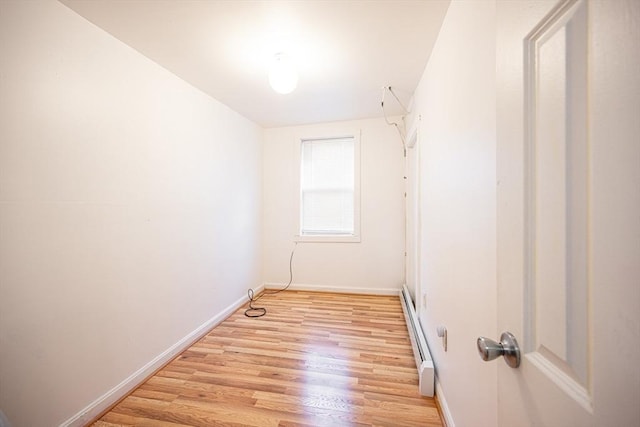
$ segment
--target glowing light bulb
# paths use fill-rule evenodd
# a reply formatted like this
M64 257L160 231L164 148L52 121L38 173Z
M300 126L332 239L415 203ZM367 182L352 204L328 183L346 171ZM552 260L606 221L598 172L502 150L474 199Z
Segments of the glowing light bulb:
M291 93L297 86L298 80L298 75L294 64L282 52L275 55L275 60L269 74L269 82L274 91L283 94Z

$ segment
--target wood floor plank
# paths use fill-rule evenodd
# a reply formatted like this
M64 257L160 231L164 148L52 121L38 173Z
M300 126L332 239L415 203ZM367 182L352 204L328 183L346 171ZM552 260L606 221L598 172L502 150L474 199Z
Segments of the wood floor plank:
M243 315L246 307L237 311L149 379L93 424L94 427L134 426L215 426L298 427L351 426L362 427L385 426L418 426L443 427L435 401L418 395L418 377L403 314L398 297L287 291L272 295L265 295L254 305L267 307L267 316L251 319Z

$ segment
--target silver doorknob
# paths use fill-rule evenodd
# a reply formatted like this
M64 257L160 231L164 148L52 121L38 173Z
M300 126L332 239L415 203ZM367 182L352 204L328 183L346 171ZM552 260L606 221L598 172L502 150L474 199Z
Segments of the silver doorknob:
M503 332L499 343L485 337L479 337L477 340L477 347L480 357L485 361L490 361L495 359L500 356L503 356L508 365L513 368L518 368L520 364L520 350L515 336L509 332Z

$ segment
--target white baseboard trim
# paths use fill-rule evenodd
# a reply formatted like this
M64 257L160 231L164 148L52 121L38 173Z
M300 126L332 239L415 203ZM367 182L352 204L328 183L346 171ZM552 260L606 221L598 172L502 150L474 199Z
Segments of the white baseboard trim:
M139 369L119 384L91 403L75 415L61 424L60 427L80 427L85 425L100 415L100 414L125 396L138 386L147 378L160 368L189 347L248 301L248 296L243 296L237 300L224 310L207 321L145 365ZM256 293L261 292L265 285L261 285L255 289Z
M455 427L455 424L445 398L444 393L436 375L435 384L435 391L442 414L445 427Z
M344 287L327 286L307 284L300 284L292 283L288 289L292 290L339 293L361 294L370 295L390 295L397 296L401 288L384 288L380 289L372 288ZM277 283L265 283L263 288L271 290L280 289L284 288L287 284Z

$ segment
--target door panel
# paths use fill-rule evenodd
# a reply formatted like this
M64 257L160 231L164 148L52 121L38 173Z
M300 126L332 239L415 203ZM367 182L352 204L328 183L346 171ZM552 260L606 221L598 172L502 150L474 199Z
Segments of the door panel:
M591 411L588 387L588 362L591 358L588 331L589 323L587 301L589 282L586 274L587 268L589 231L586 220L590 216L587 158L588 147L586 105L587 82L586 78L587 4L583 1L564 3L548 14L524 40L525 166L525 249L525 293L528 306L524 306L526 347L527 357L550 379L562 387L587 409Z
M497 31L498 239L498 285L499 329L511 331L520 342L523 355L520 369L499 366L499 422L502 427L527 426L571 426L640 425L640 374L635 361L640 360L640 187L640 146L638 142L640 110L639 62L637 49L640 2L621 0L612 3L580 0L556 1L497 2ZM629 359L622 361L613 343L617 343Z

